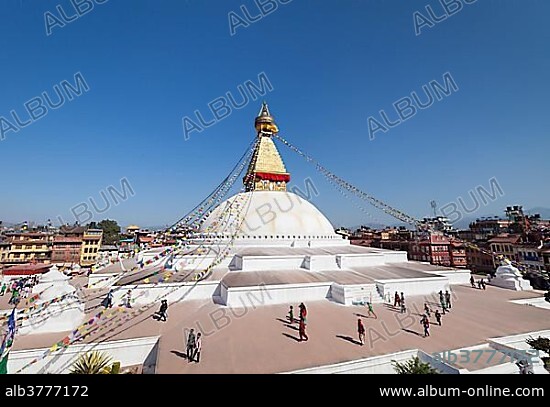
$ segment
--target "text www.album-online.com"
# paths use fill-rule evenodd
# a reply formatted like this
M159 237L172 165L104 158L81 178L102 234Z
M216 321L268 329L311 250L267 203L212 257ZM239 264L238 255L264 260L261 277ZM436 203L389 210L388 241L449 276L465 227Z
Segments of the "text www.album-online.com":
M436 396L451 397L510 397L514 396L521 397L544 397L544 388L524 387L513 389L506 387L496 387L490 386L470 387L463 389L456 387L440 387L431 385L427 385L423 387L382 387L379 389L381 397L409 397L413 396L424 397L432 397Z

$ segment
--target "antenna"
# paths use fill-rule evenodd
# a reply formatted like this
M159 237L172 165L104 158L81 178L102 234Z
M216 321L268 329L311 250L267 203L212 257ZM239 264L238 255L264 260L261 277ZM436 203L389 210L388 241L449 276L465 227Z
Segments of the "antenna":
M435 200L431 200L433 201L430 201L430 205L432 209L434 214L434 218L438 217L437 216L437 211L436 213L437 206L437 202Z

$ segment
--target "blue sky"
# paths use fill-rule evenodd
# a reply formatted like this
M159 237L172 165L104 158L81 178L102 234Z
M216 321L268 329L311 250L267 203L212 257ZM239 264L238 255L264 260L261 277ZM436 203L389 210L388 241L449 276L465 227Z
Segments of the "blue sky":
M237 95L237 86L265 71L274 89L265 96L285 138L305 150L338 175L375 196L417 217L429 216L432 198L442 205L467 196L469 191L496 177L505 194L473 215L500 214L506 205L519 203L527 207L550 207L550 190L547 179L550 166L549 153L550 27L547 22L550 2L479 0L431 28L424 27L418 37L415 33L412 14L430 4L438 15L444 13L438 0L337 1L294 0L230 36L228 14L244 4L253 16L259 13L254 1L111 0L95 6L92 11L46 35L44 14L60 5L69 16L75 14L69 0L5 0L0 3L0 13L4 16L0 31L2 65L0 115L11 120L11 109L25 117L24 103L45 91L54 96L53 86L81 71L90 90L17 132L6 132L6 139L0 142L0 158L2 165L0 219L12 222L61 218L72 221L70 208L92 198L101 203L101 192L111 185L120 188L120 179L127 178L136 195L94 218L116 218L121 224L160 225L179 219L224 178L254 136L253 121L261 102L253 102L186 141L183 136L182 119L197 110L209 116L208 102L228 92ZM320 191L314 202L338 226L390 220L374 208L364 207L372 216L367 216L325 182L315 169L282 145L280 150L297 186L310 176ZM394 102L435 79L441 82L443 73L450 72L460 90L370 141L367 119L382 110L395 117Z

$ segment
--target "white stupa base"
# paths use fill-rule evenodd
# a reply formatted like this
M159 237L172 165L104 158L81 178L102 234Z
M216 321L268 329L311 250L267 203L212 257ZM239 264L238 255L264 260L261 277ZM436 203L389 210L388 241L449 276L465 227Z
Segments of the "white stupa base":
M529 281L524 279L518 269L509 263L497 268L495 277L490 280L489 284L499 287L514 290L516 291L533 290L533 289Z
M489 284L495 286L512 290L518 291L533 290L533 289L529 281L521 278L514 279L508 278L502 278L496 277L491 280Z
M48 305L45 309L38 312L33 315L28 319L23 320L22 324L19 329L19 335L26 335L64 332L73 330L81 325L85 317L84 308L84 304L79 302L75 297L71 299L67 299L57 303ZM40 307L40 301L37 305Z

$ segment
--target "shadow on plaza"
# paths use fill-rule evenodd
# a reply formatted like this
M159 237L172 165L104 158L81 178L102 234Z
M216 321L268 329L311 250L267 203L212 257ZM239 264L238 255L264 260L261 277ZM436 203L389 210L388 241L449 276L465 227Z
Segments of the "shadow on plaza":
M356 345L361 345L361 343L355 339L349 336L340 335L336 335L336 337L352 343Z

